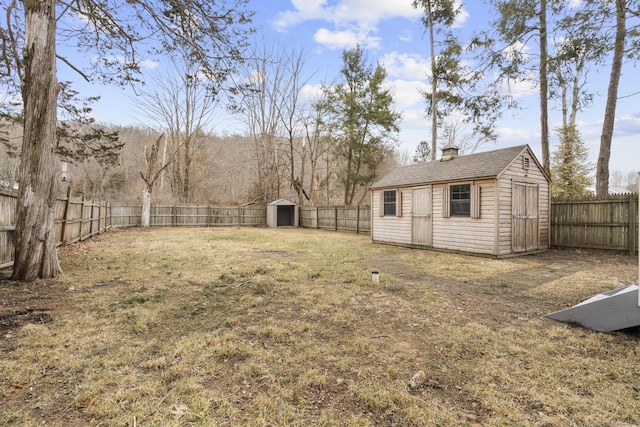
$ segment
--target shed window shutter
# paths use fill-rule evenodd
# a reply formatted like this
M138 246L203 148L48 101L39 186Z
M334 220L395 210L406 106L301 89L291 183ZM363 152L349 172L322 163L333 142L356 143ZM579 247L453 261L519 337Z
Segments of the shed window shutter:
M443 189L442 213L442 217L445 218L449 218L450 216L450 190L449 186L444 186Z
M470 214L471 218L480 218L480 185L473 185L471 186Z
M402 215L402 191L398 190L396 192L396 215L397 217L401 217Z
M384 217L384 191L380 191L379 193L378 191L378 207L379 215L380 217Z

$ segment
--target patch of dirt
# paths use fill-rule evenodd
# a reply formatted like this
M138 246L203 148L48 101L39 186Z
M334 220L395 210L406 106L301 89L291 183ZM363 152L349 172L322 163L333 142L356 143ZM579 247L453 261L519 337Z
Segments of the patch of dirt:
M60 296L58 291L40 281L25 283L10 281L5 273L0 279L0 338L12 338L16 330L27 324L40 324L53 322L54 317L55 305L60 303ZM10 341L3 339L0 343L0 350L11 349Z

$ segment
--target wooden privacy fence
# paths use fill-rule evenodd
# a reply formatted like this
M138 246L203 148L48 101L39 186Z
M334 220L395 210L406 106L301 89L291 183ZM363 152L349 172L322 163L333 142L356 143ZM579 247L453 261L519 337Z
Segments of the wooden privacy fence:
M553 200L551 206L551 246L564 247L602 249L625 251L632 255L638 250L638 212L637 195L631 194L589 198L578 200Z
M58 199L54 205L55 213L55 232L57 245L65 245L88 238L94 235L105 231L108 226L109 210L110 206L106 203L98 203L84 200L78 201L72 201L68 195L66 199ZM17 195L0 192L0 269L13 266L16 211Z
M105 202L100 203L83 200L74 202L68 195L66 199L57 199L55 206L55 223L56 241L58 245L65 245L86 239L111 227L140 226L142 206L138 205L123 205L113 206ZM266 206L232 207L198 206L173 206L151 205L150 226L197 226L201 227L218 226L264 226L266 222ZM17 195L0 192L0 268L7 268L13 266Z
M369 233L371 229L370 210L370 206L353 206L331 207L310 207L300 206L300 225L303 227L339 231L347 231L359 233Z
M559 247L609 249L634 253L638 247L638 220L637 195L628 195L572 200L553 200L551 206L551 245ZM57 201L55 207L55 221L57 244L64 245L85 239L112 227L140 226L141 205L114 205L83 200L74 202L68 197ZM266 226L266 206L230 207L206 206L151 205L150 226L191 226L202 227L225 226ZM342 207L313 207L301 206L299 218L301 227L327 230L369 233L371 229L370 206ZM16 205L16 195L0 192L0 268L7 268L13 264Z
M177 205L173 206L165 205L152 205L150 212L150 226L192 226L197 227L226 226L266 226L266 206L234 206L230 207ZM120 206L111 206L111 225L115 227L130 226L140 226L142 207L138 205L122 205Z
M16 206L17 198L12 195L0 192L0 268L5 268L13 265L14 247L14 231Z

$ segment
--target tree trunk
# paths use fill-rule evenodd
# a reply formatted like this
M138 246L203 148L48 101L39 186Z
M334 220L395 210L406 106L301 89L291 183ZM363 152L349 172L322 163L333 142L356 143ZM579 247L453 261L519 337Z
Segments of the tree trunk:
M431 97L431 115L432 121L431 125L432 129L431 136L432 140L431 145L431 160L435 162L437 153L438 124L437 109L437 81L436 58L435 49L434 26L433 20L431 0L425 2L427 7L427 15L429 35L432 80L431 85L432 92Z
M541 147L543 166L544 170L549 174L550 170L549 127L548 122L548 83L547 79L548 65L547 38L547 0L541 0L540 5L540 13L539 17L540 25L540 67L539 71L540 75L540 110L541 132Z
M150 210L153 188L157 179L162 176L167 165L164 162L164 158L160 169L156 172L156 165L161 142L164 137L163 133L149 149L145 145L145 152L146 170L144 174L141 171L141 176L145 183L145 186L143 192L143 201L141 217L141 227L144 228L149 227L150 223ZM166 148L166 137L165 139L165 150Z
M17 207L16 237L13 280L29 280L55 277L60 271L56 248L55 217L56 187L56 161L54 152L57 115L57 98L59 87L56 77L55 47L56 39L55 0L24 1L25 15L25 37L24 60L25 70L22 93L24 108L23 142L22 147L19 181L20 185Z
M145 228L149 227L150 223L150 216L151 196L152 194L150 189L146 186L143 192L142 214L141 215L141 228Z
M608 194L609 174L609 165L613 132L614 128L618 91L624 53L626 25L626 0L616 0L616 33L612 63L605 110L599 153L596 171L596 194L600 196Z

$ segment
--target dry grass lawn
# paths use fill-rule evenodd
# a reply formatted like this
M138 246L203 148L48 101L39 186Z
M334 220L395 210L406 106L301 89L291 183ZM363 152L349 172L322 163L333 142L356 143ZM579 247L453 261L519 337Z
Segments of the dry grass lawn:
M640 423L640 344L638 330L604 334L544 319L544 314L576 303L596 293L638 280L636 258L599 252L555 250L536 256L497 260L372 244L367 236L298 229L223 228L195 229L163 229L114 231L60 250L63 274L56 279L27 284L0 280L0 425L119 426L475 426L622 426ZM421 369L426 375L417 388L408 387L408 380ZM372 283L371 270L380 270L380 283Z

